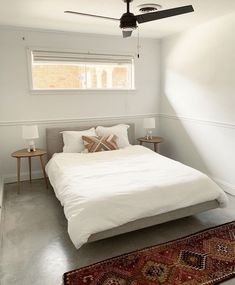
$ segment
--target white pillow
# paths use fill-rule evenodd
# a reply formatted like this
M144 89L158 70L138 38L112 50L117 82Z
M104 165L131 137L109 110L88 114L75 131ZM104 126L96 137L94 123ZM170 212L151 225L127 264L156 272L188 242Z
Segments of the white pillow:
M97 135L95 129L96 128L90 128L92 129L81 131L64 131L62 132L64 145L63 150L64 153L80 153L84 151L85 149L82 138L82 136L95 136Z
M118 148L122 148L126 147L130 145L128 137L128 131L127 131L130 126L129 125L119 124L121 125L116 125L111 127L107 127L99 126L96 128L96 132L98 136L103 136L110 135L112 134L117 136L118 137L118 141L117 142Z

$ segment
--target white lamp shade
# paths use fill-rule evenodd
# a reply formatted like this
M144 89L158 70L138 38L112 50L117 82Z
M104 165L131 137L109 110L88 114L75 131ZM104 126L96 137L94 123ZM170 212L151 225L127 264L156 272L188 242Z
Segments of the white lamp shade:
M155 122L155 118L145 118L143 124L144 128L147 129L154 129L156 125Z
M23 139L34 139L39 138L38 128L39 127L35 125L32 125L28 126L23 126L22 129L22 135Z

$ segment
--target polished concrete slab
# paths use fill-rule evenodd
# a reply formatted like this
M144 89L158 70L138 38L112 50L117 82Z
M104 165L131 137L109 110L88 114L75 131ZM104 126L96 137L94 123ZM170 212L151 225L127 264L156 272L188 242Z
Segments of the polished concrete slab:
M63 213L63 209L55 196L52 189L46 190L43 180L34 180L32 184L25 182L22 183L22 192L18 196L16 192L16 184L11 184L5 185L5 191L2 226L3 230L1 238L0 267L0 285L58 285L62 284L62 276L64 272L103 260L112 257L135 250L161 243L188 235L207 228L235 220L235 197L230 197L229 207L225 209L218 209L190 217L131 233L85 245L77 251L71 242L67 233L67 223ZM235 284L235 279L222 283L229 285Z

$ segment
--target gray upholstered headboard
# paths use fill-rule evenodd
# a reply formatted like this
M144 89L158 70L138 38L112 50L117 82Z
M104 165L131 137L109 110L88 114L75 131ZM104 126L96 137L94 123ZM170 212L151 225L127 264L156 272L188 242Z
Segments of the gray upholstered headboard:
M48 159L50 159L54 153L59 153L63 151L63 140L61 132L64 131L79 131L88 129L97 126L91 125L89 126L76 126L72 127L72 126L67 127L63 127L47 128L46 131L46 139L47 147ZM131 144L135 144L135 124L133 123L127 123L130 127L128 131L129 140ZM111 125L101 124L104 126L109 126Z

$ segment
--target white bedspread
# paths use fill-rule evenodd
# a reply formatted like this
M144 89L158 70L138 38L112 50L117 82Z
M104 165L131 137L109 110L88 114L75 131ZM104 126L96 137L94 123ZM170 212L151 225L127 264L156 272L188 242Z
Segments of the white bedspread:
M196 170L157 154L142 146L131 146L124 149L114 151L86 154L72 153L65 153L55 154L46 166L46 170L57 197L60 201L64 208L65 215L68 221L68 231L71 239L77 248L86 243L90 235L102 231L113 228L134 220L159 214L200 203L217 199L222 207L227 204L227 198L224 192L207 176Z

